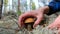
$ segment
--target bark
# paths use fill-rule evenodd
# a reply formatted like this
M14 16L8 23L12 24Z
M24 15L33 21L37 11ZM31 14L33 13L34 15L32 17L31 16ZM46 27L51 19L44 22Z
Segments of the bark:
M0 4L0 20L2 16L2 10L3 4L3 0L0 0L1 1Z
M18 12L20 9L20 0L18 0Z

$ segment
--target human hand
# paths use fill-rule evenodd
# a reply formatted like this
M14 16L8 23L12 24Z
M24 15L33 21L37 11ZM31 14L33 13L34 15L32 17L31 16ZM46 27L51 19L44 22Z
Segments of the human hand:
M19 27L23 27L24 25L23 20L24 22L24 19L30 16L32 16L36 18L37 18L37 19L34 24L33 27L34 28L40 23L43 18L44 10L43 9L39 9L37 10L33 10L25 13L19 16L19 18L18 23Z
M48 29L52 29L57 28L58 32L58 34L60 34L60 15L59 15L54 22L49 25L48 28Z

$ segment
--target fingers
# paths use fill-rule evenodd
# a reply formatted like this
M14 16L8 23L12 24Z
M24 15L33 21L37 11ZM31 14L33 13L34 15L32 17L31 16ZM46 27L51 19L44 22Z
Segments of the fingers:
M38 16L37 19L34 24L33 27L34 28L40 23L43 18L42 16Z
M24 24L23 22L25 18L29 17L30 16L36 17L36 15L32 13L27 13L23 14L20 16L19 17L18 23L21 28Z
M19 16L18 23L19 27L22 27L23 24L22 19L23 21L22 17L24 16Z
M60 16L58 16L54 22L47 27L50 29L52 29L56 27L60 27Z
M57 24L53 23L49 25L48 28L48 29L52 29L56 27L56 25Z
M59 27L58 34L60 34L60 29Z
M57 27L58 29L60 26L60 24L55 20L53 23L48 26L48 29L53 29Z

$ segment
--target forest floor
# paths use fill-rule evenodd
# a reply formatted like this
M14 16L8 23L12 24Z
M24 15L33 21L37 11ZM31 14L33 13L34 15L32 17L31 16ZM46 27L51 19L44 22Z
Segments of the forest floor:
M29 33L26 33L27 31L24 33L24 29L23 31L19 30L18 23L17 25L18 21L18 20L10 16L6 16L2 17L2 19L0 21L0 34L27 34ZM43 29L39 26L37 28L33 30L33 33L31 31L30 34L40 34L41 34L41 31L39 30ZM51 17L49 22L53 22L55 18L52 19ZM42 30L42 34L44 34L43 32ZM47 32L47 34L48 34L48 33Z

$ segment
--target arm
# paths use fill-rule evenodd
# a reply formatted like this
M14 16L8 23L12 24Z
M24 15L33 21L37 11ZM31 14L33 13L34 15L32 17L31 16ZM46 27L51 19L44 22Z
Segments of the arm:
M54 1L54 0L50 2L48 6L43 7L40 9L43 9L45 14L50 15L59 11L60 11L60 3L59 5L60 1Z
M58 7L60 7L59 2L51 1L49 5L44 7L41 7L41 8L37 10L33 10L25 13L19 16L19 19L18 23L21 28L24 24L24 22L23 24L24 18L26 18L30 16L36 17L37 19L34 24L33 27L36 27L42 20L44 16L42 15L46 14L49 15L55 13L57 10L58 12L60 8Z
M50 15L59 11L60 11L60 3L59 5L60 1L59 1L54 0L50 2L48 6L49 6L49 11L47 15Z

